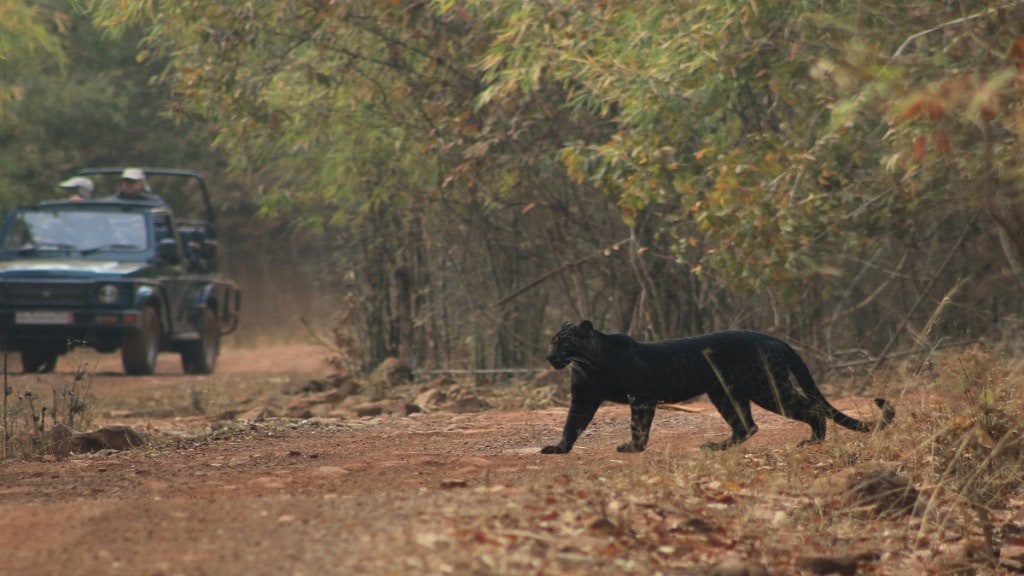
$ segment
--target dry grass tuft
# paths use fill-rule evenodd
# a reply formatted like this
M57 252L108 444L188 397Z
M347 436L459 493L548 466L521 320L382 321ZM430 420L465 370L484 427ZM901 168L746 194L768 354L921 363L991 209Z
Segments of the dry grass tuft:
M77 368L63 385L51 387L50 394L42 394L29 388L18 390L8 383L7 365L4 369L4 394L2 412L4 441L3 446L3 458L29 459L48 454L62 458L67 456L68 440L72 431L84 424L88 420L89 377L84 367Z

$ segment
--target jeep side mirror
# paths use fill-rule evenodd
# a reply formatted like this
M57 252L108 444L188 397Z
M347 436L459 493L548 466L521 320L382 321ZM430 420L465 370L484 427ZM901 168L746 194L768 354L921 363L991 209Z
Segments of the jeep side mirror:
M159 241L157 256L166 263L174 265L180 263L180 254L177 241L172 238L165 238Z

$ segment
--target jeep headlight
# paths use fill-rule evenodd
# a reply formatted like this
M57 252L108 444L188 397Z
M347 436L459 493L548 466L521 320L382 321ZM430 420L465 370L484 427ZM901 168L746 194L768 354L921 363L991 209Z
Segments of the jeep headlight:
M107 304L112 304L118 301L120 297L120 288L114 284L102 284L97 291L97 296L100 303Z

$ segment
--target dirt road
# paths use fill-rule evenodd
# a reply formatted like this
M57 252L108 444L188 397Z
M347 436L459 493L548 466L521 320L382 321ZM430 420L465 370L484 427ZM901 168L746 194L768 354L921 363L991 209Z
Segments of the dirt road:
M91 403L95 425L126 423L148 432L152 441L138 450L0 463L0 573L81 575L438 574L691 574L725 562L751 562L777 573L791 573L808 541L821 538L813 549L855 551L879 546L862 535L821 521L820 503L806 496L805 478L794 484L795 462L824 474L836 468L835 456L853 451L868 436L830 431L828 444L798 452L792 445L808 434L806 426L759 412L760 433L741 450L709 455L696 448L705 440L727 434L726 426L708 404L694 404L694 412L659 411L647 453L622 456L613 449L628 436L628 410L606 406L571 455L540 456L539 446L558 440L565 409L495 410L464 414L441 412L367 418L224 420L211 416L237 404L249 405L293 382L322 373L317 349L294 346L250 351L226 350L217 376L182 376L173 356L165 358L156 377L132 378L114 374L116 359L91 360ZM44 377L16 376L10 381L17 389L53 387L71 376L65 373ZM863 399L837 402L841 408L870 415L869 402ZM898 525L886 539L904 537ZM759 497L760 485L772 495Z

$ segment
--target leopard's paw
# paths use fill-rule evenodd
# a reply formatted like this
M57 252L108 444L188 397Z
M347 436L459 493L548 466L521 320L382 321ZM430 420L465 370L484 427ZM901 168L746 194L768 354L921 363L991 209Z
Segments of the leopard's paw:
M628 442L617 447L617 451L621 453L637 453L645 451L645 446L637 446L632 442Z
M546 446L541 449L541 454L564 454L569 452L566 450L559 445L552 445L550 446Z
M732 446L733 442L727 440L718 442L710 441L706 442L700 446L701 449L707 451L723 451Z

